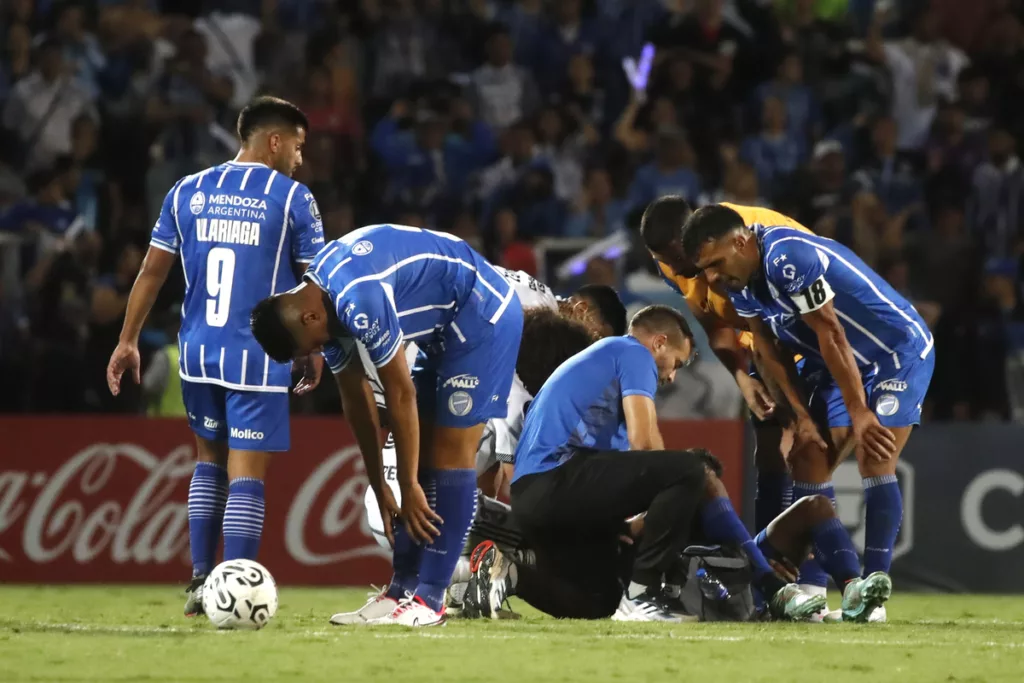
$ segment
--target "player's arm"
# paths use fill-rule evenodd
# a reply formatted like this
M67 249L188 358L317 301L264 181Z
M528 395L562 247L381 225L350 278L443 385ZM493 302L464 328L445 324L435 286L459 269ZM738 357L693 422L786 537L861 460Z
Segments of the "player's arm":
M134 382L141 383L138 341L141 330L176 259L180 244L178 238L176 209L175 204L178 189L177 184L165 198L160 215L152 232L150 245L128 299L124 321L118 343L107 366L107 381L109 389L114 396L119 394L122 375L127 370L132 370Z
M289 225L292 231L292 266L297 280L300 280L310 264L324 244L323 226L319 209L314 197L304 185L298 184L294 192L293 201L289 207ZM297 395L301 395L311 392L319 384L324 363L321 354L315 352L304 358L293 361L293 370L301 373L302 377L292 391Z
M393 494L384 477L380 438L381 430L374 396L361 363L351 361L334 374L342 402L343 412L354 433L363 458L368 481L380 506L385 535L393 547L392 517L398 513L399 508Z
M622 396L622 404L630 450L643 451L664 449L664 442L659 430L654 399L658 384L658 373L648 350L638 345L627 347L617 360L617 370Z
M823 276L810 287L820 286L829 292L828 301L801 315L802 320L816 333L821 354L830 373L838 385L851 420L856 438L867 450L869 454L879 460L889 460L895 453L896 442L891 432L880 425L877 418L867 404L862 378L851 347L846 337L844 328L835 311L831 291ZM813 294L808 294L807 301L814 301Z

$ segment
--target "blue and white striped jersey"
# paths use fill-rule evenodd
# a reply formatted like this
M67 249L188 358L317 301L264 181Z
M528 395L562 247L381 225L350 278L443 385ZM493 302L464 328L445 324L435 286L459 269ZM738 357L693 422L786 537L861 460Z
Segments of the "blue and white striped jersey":
M370 361L376 368L387 364L407 341L414 341L421 350L431 355L441 352L443 335L451 330L460 341L472 341L474 328L461 329L455 318L469 309L477 314L465 319L471 325L497 323L515 294L515 289L493 266L461 239L448 234L406 226L384 224L364 227L326 245L314 260L304 276L327 294L342 325L352 336L333 340L324 347L324 355L333 372L340 372L357 353L356 339L364 344Z
M880 361L900 368L900 358L926 358L933 348L933 337L926 324L914 307L849 249L833 240L787 227L754 225L753 229L761 246L762 270L740 293L730 293L730 298L738 314L743 317L758 317L771 327L774 334L794 352L822 361L816 333L799 317L832 302L859 366L866 370Z
M267 296L293 288L297 283L292 262L309 263L324 244L322 220L314 197L304 185L261 164L230 161L182 179L168 193L151 237L151 246L180 255L185 276L186 288L179 339L180 351L179 375L185 380L251 391L287 392L290 382L290 365L272 362L252 336L249 323L252 308Z

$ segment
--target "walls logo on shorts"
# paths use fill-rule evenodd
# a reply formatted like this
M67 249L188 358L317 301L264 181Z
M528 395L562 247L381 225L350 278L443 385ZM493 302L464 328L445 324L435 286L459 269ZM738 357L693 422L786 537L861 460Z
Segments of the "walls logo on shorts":
M220 421L208 417L204 417L203 422L203 428L210 430L215 430L219 429L220 425Z
M876 402L875 407L876 413L880 416L886 417L894 415L899 409L899 399L893 394L887 393L881 395Z
M856 462L852 458L839 465L833 474L833 483L836 495L836 507L839 518L847 529L858 551L862 553L865 546L865 498L863 484ZM906 459L899 459L896 465L896 474L903 500L903 520L893 550L893 559L898 558L910 552L914 545L914 517L915 503L914 468Z
M189 205L191 212L195 215L199 215L203 210L206 203L206 199L204 193L201 191L197 191L191 197Z
M908 387L907 382L900 380L891 379L880 382L877 386L879 391L890 392L904 392Z
M464 391L456 391L449 397L448 404L449 411L454 415L461 417L466 415L472 410L473 402L471 395Z
M354 245L352 249L352 253L357 256L362 256L370 254L373 250L373 246L371 242L366 240L362 240Z
M236 427L232 427L230 430L230 437L233 438L245 440L264 440L264 432L249 429L240 429Z
M462 389L471 390L476 388L479 384L479 379L474 376L466 374L461 374L447 379L443 384L442 389L450 387L457 389Z

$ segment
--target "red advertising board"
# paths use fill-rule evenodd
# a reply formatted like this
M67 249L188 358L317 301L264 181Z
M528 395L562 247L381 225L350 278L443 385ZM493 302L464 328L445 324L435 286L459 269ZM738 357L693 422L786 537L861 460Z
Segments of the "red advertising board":
M194 441L185 421L124 417L0 418L0 581L44 583L101 582L181 583L189 571L186 495L193 469ZM260 558L280 583L357 585L385 581L389 572L388 554L376 544L364 520L365 471L351 432L341 418L297 418L292 420L292 451L274 460L267 483L267 511ZM668 448L702 446L711 449L726 465L726 483L738 504L742 486L743 423L720 420L716 422L668 422L661 425Z

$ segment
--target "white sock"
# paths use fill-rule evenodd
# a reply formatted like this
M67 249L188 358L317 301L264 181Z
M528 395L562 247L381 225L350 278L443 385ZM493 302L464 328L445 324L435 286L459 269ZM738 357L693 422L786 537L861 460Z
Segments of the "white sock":
M827 596L827 587L808 584L799 584L799 588L804 592L812 596Z
M459 559L451 579L451 584L466 582L470 580L472 572L470 570L470 557L466 556L461 556Z
M631 581L627 590L627 597L630 599L634 599L638 597L647 591L647 586L636 583Z

